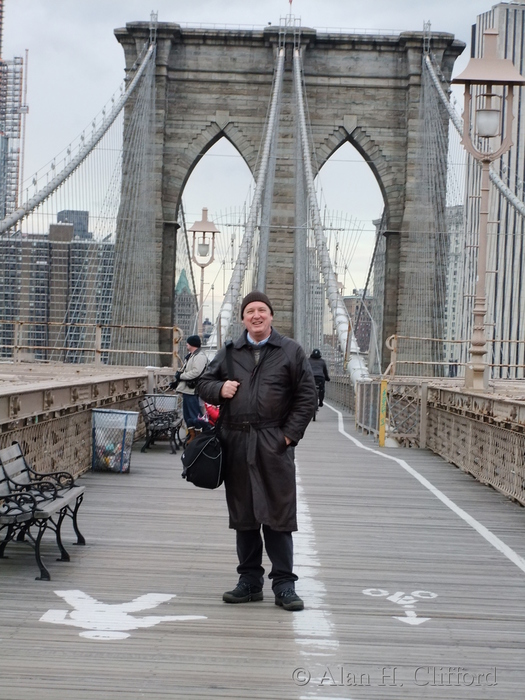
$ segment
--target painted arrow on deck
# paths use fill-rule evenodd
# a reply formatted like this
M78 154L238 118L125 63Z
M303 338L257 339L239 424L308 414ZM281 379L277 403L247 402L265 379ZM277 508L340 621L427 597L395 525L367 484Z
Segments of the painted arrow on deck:
M418 625L424 623L432 618L417 617L415 611L409 610L405 610L405 617L397 616L393 616L393 618L410 625Z

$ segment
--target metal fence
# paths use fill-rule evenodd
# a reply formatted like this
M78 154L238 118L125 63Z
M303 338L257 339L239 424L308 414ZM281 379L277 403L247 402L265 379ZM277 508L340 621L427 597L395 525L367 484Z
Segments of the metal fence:
M331 370L330 374L331 380L325 384L325 389L326 397L334 401L343 406L352 412L354 412L355 406L355 392L353 384L349 376L347 375L333 374Z
M525 403L522 397L512 398L505 394L504 385L492 387L502 393L491 396L466 393L462 387L428 382L415 378L403 380L378 380L359 383L356 390L356 426L363 432L374 436L381 446L388 445L388 439L394 439L398 445L406 447L426 447L474 477L482 483L487 484L525 506Z
M384 446L387 439L394 439L398 444L411 447L418 447L425 444L425 420L422 420L421 399L422 391L426 396L426 385L401 380L395 381L388 381L377 378L367 382L359 382L356 389L356 427L365 433L370 434L378 439L380 446Z

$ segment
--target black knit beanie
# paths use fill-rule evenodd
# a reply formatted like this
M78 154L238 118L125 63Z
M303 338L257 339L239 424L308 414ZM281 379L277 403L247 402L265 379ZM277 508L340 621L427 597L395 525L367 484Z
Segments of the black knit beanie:
M256 290L251 292L245 296L242 302L241 309L241 318L242 320L245 307L249 304L253 302L258 301L262 302L267 305L271 312L272 316L274 315L272 306L268 297L263 293Z
M201 340L199 336L197 335L193 335L188 337L186 341L188 345L192 346L193 347L200 348L201 346Z

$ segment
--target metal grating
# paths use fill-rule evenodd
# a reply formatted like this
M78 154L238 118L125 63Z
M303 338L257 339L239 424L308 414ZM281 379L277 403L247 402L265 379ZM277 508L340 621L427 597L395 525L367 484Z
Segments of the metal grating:
M490 485L507 496L525 505L525 434L485 423L475 419L445 411L431 406L428 412L427 435L427 446L445 459L472 475L481 482Z

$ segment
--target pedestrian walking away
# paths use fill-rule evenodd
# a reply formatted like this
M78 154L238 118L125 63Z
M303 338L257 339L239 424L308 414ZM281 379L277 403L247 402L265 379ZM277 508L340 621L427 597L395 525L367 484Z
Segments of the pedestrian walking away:
M263 600L264 569L262 565L263 543L271 564L270 578L276 605L290 611L303 610L304 603L294 590L298 576L293 572L293 532L297 530L294 448L303 436L315 409L317 400L314 378L307 357L299 344L272 329L273 306L265 294L255 291L244 297L241 308L241 318L245 329L230 351L235 379L228 379L225 347L219 351L198 382L199 395L207 402L220 405L224 414L221 433L225 463L225 486L230 528L236 530L239 580L235 588L224 593L223 600L228 603L245 603Z
M325 382L329 382L330 378L326 364L319 349L314 349L309 358L309 362L313 373L318 394L318 406L322 407L324 402L325 390Z
M195 431L208 428L208 424L199 418L204 413L196 388L199 379L208 365L208 360L205 354L201 349L201 338L197 335L188 336L186 343L188 352L185 358L182 368L175 375L175 381L170 384L170 388L174 389L183 396L183 417L187 430L186 443L190 442L195 436Z

